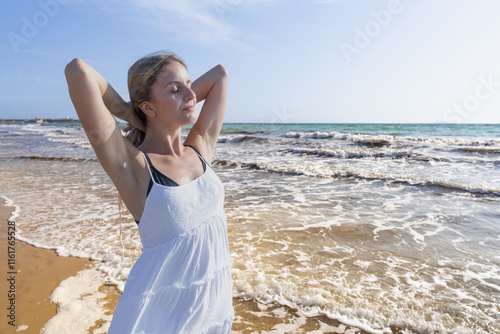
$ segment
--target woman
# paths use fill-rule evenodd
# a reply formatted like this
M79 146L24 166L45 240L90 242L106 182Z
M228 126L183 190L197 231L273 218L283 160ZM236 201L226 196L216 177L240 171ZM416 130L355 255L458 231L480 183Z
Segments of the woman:
M224 210L224 190L221 182L210 166L225 112L227 93L227 71L219 64L191 84L185 63L174 54L158 53L139 59L129 70L128 83L131 102L126 104L103 77L81 59L75 59L68 64L65 71L71 98L83 127L102 166L111 179L137 223L144 251L131 270L108 333L145 333L229 333L234 316L232 304L231 267ZM133 144L123 136L112 114L135 126ZM181 126L195 123L182 143ZM195 103L206 100L197 120L195 113Z

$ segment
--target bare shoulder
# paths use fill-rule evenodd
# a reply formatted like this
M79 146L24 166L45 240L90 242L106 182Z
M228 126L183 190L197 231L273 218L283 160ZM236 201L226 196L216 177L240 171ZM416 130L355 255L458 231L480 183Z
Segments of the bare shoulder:
M131 144L128 140L124 138L127 143L127 148L133 168L138 170L134 170L135 174L137 175L144 174L143 170L147 170L147 165L143 154L141 150L135 146Z
M149 173L146 162L142 153L138 148L127 142L126 145L129 157L128 161L123 161L121 165L121 171L113 175L112 179L115 185L123 199L127 207L136 220L139 220L142 215L147 195L147 189L149 181Z

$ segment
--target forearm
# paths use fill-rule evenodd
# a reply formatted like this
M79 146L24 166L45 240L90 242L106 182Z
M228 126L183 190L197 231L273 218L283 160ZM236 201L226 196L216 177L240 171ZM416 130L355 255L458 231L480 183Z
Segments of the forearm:
M193 82L191 87L195 94L197 98L197 102L200 102L206 99L216 84L222 84L223 80L227 80L227 72L223 65L218 65L213 68L201 76Z
M200 146L204 149L205 157L210 163L215 148L222 125L225 113L228 93L228 74L224 66L218 65L210 70L192 83L192 88L196 95L198 102L204 100L204 102L197 120L190 132L186 141L190 143L190 139L194 142L198 141Z
M69 87L75 86L76 88L84 79L91 85L97 85L104 104L110 113L115 116L126 121L132 120L132 111L130 107L113 88L98 72L89 65L80 59L75 59L67 65L65 72Z
M120 96L108 82L103 94L103 100L105 105L111 113L118 118L126 121L131 122L133 118L132 110L129 104L125 101Z

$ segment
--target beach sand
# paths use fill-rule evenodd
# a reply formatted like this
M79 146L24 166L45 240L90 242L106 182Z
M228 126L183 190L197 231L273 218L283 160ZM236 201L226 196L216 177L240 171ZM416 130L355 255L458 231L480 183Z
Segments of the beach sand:
M64 279L75 275L79 271L92 267L92 261L88 259L58 256L55 251L35 247L19 240L15 241L15 278L15 304L16 308L15 319L15 326L9 325L7 316L9 303L7 296L10 288L7 281L9 277L7 244L7 222L14 208L5 206L5 201L0 198L0 239L1 249L0 260L2 264L3 274L1 281L0 296L0 303L2 311L0 326L0 333L38 333L45 323L56 314L57 305L50 302L50 294ZM108 295L106 299L108 311L113 312L116 306L119 295L113 286L103 286L98 290ZM16 329L27 329L16 332ZM95 328L101 324L96 324Z

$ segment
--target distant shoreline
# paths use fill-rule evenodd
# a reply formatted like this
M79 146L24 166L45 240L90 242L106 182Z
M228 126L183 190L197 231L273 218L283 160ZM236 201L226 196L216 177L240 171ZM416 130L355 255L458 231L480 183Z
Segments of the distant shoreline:
M33 119L0 119L0 124L38 124L59 123L79 123L81 122L77 119L67 118L37 118Z
M322 125L320 126L329 125L386 125L390 126L401 125L405 126L410 125L442 125L455 126L484 125L500 125L500 123L456 123L440 122L418 123L401 123L397 122L391 123L384 122L380 123L348 122L328 122L324 123L312 122L225 122L224 125L277 125ZM24 119L6 119L0 118L0 124L61 124L65 123L70 124L79 124L81 123L79 119L67 118L46 118ZM116 120L120 126L126 126L127 123L121 120Z

